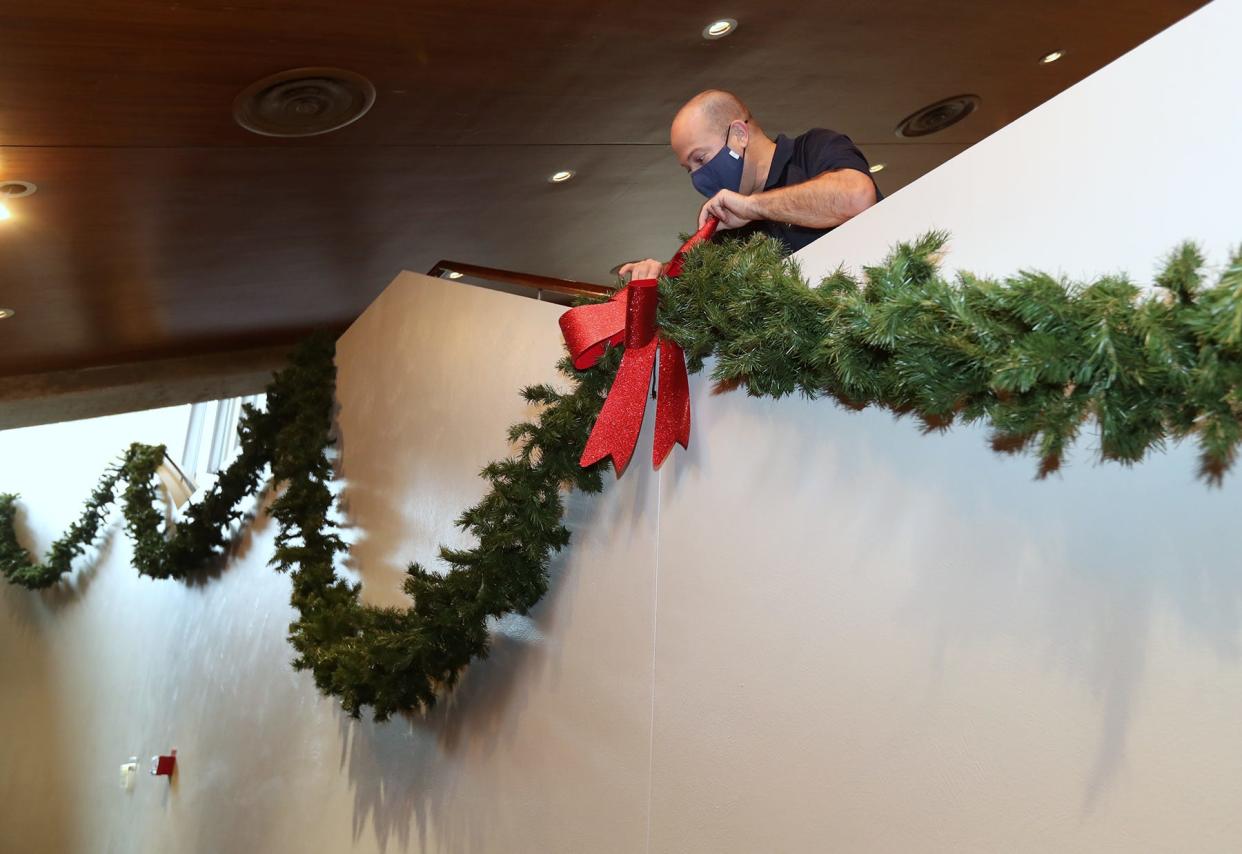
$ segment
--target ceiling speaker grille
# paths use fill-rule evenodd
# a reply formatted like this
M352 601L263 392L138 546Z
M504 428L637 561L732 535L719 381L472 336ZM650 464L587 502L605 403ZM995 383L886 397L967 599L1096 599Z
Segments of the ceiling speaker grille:
M897 136L905 138L921 137L941 131L963 120L974 111L981 101L978 95L967 94L947 98L922 108L900 122L895 131Z
M0 182L0 197L7 198L19 198L33 194L37 190L37 186L31 182L11 180Z
M239 126L258 134L277 137L302 137L327 133L350 124L365 115L375 101L375 89L369 80L357 73L341 69L316 67L292 69L275 74L254 83L241 92L234 101L233 114Z

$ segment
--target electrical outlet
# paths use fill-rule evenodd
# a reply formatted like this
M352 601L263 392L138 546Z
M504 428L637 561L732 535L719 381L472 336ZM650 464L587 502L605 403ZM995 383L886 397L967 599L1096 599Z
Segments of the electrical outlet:
M138 760L137 756L131 756L127 762L120 765L120 784L122 789L127 792L132 791L137 776Z

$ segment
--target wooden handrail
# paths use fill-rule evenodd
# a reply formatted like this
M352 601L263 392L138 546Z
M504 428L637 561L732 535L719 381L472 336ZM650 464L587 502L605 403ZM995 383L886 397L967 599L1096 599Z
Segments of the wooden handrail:
M609 286L494 268L442 259L428 271L428 275L437 277L448 272L456 272L473 277L536 290L575 296L610 296L616 289Z

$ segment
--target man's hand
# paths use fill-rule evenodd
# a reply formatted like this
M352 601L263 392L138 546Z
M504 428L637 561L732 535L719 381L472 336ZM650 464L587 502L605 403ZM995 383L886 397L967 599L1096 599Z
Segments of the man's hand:
M720 191L702 206L698 219L698 227L702 227L708 218L714 216L719 222L719 229L731 229L738 228L760 218L755 200L751 197L725 189Z
M630 262L619 268L618 273L625 282L659 278L665 266L659 261L652 259L647 259L642 261Z

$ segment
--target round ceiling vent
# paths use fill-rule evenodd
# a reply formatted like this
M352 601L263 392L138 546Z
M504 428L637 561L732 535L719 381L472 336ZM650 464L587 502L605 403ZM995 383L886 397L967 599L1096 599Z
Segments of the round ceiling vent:
M10 180L6 181L0 181L0 196L8 199L17 198L28 196L36 192L37 186L31 182L25 181Z
M943 130L963 120L974 111L982 100L976 95L967 94L947 98L922 108L900 122L895 131L897 136L907 138L926 136Z
M375 88L369 80L354 72L333 68L298 68L277 73L252 84L240 93L234 101L233 115L240 126L257 134L278 137L303 137L326 133L349 125L367 113L375 99Z

